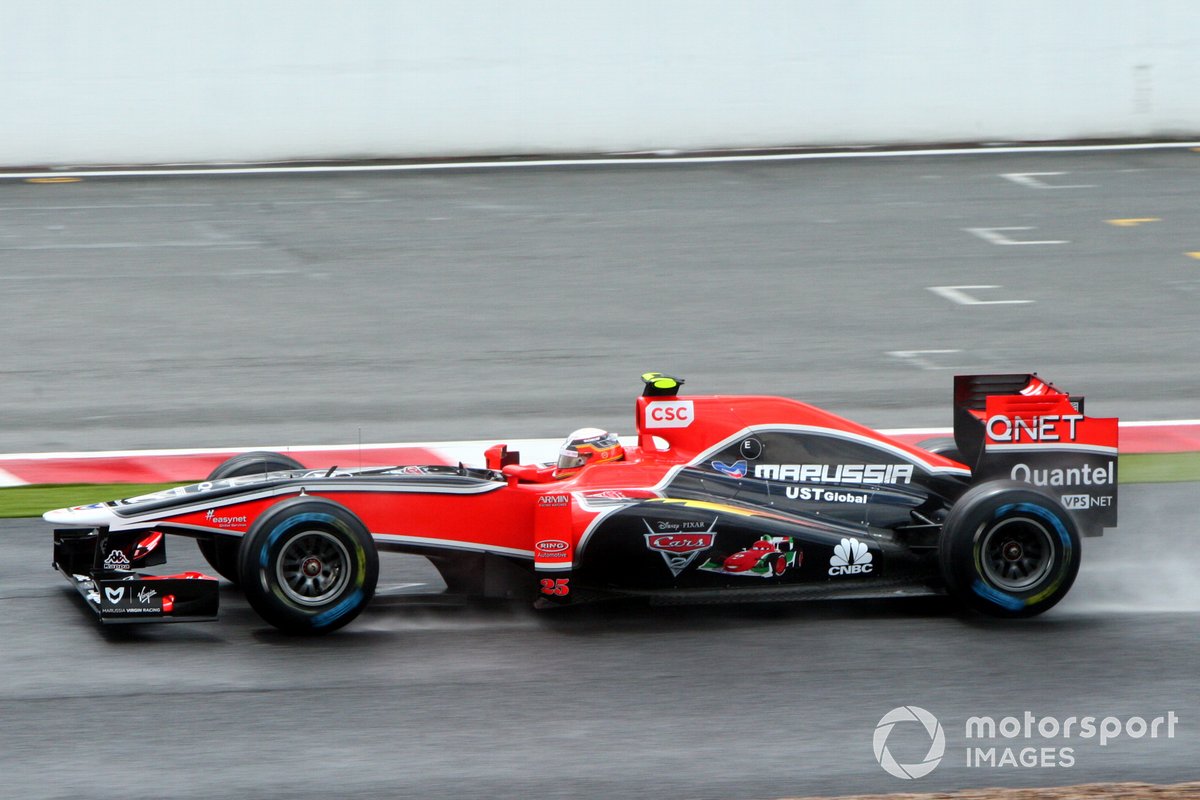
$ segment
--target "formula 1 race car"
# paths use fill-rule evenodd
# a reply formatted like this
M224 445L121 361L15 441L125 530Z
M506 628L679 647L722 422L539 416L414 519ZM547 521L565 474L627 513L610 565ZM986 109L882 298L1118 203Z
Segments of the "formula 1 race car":
M308 469L278 453L250 453L231 458L202 483L124 500L49 511L43 517L55 525L54 562L104 623L211 619L217 614L217 579L196 572L156 577L141 570L165 562L165 535L195 538L214 570L241 587L251 606L269 623L291 633L323 633L341 627L361 613L376 591L380 549L421 554L438 568L450 592L479 597L526 598L544 607L615 597L644 596L672 602L850 597L943 592L982 612L1003 617L1027 617L1048 610L1069 591L1080 565L1080 536L1098 535L1117 521L1117 419L1085 417L1083 401L1030 374L958 376L954 384L954 438L910 445L801 402L771 396L680 396L681 380L650 372L636 406L637 445L624 448L597 436L590 448L604 459L579 458L570 471L525 464L503 444L488 449L483 467L420 465L362 469Z

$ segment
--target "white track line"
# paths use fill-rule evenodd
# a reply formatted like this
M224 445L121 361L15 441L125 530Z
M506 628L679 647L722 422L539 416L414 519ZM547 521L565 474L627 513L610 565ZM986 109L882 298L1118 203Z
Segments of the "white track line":
M1169 426L1200 425L1200 419L1192 419L1188 420L1158 421L1137 421L1121 422L1119 426L1126 427L1150 427Z
M512 449L551 447L556 448L562 443L562 438L544 439L521 439L500 437L492 440L386 443L341 444L335 445L308 445L196 448L107 451L89 451L0 454L0 462L20 460L71 460L158 457L179 457L264 451L280 453L301 453L339 451L362 451L418 449L455 452L477 448L484 449L500 442L506 443ZM636 437L620 437L631 445L636 443Z
M846 150L825 152L779 153L709 156L666 156L578 158L378 164L290 165L199 166L178 168L88 169L67 170L49 169L42 171L0 172L0 179L240 175L309 174L372 172L408 172L450 170L506 169L549 167L638 166L690 165L870 158L901 158L905 157L1131 151L1200 148L1200 142L1153 142L1153 143L952 148L905 150Z
M27 485L26 482L6 471L0 469L0 488L14 487Z
M296 452L365 451L399 449L452 450L456 451L489 447L502 441L514 450L556 447L562 442L561 438L531 438L519 439L499 437L491 440L471 440L422 442L287 446L270 446L132 450L25 453L0 454L0 462L19 460L92 459L187 456L266 451L284 453ZM878 429L884 436L937 436L952 435L952 428L945 427ZM1200 425L1200 419L1152 421L1120 421L1120 427L1168 427ZM621 439L632 444L636 437L626 436Z

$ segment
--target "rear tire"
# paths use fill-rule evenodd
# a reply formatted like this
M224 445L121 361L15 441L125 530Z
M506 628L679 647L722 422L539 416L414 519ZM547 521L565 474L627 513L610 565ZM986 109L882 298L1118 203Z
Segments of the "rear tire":
M289 456L269 451L253 451L231 457L214 469L205 480L209 481L285 470L304 469L303 465ZM239 585L238 566L238 555L241 541L233 537L216 536L208 539L197 539L197 545L203 557L218 574L235 585Z
M938 552L941 571L950 594L979 611L997 617L1030 617L1048 610L1065 596L1077 576L1081 558L1080 536L1073 518L1057 501L1019 482L1003 480L983 483L967 491L953 506L944 524Z
M371 536L360 520L343 506L327 500L302 496L283 501L260 516L242 541L240 563L241 584L248 602L264 620L286 633L310 635L327 633L342 627L359 615L373 597L378 577L378 555Z

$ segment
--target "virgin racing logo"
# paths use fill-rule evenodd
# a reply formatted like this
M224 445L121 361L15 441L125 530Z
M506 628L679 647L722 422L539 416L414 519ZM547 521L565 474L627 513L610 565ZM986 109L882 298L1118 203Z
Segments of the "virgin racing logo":
M873 571L873 557L866 545L855 538L843 538L835 548L831 558L828 572L830 576L865 574Z

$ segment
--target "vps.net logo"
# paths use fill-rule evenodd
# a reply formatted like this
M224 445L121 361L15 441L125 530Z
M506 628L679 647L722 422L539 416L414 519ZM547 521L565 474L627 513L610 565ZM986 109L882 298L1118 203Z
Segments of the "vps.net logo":
M925 709L915 706L902 706L893 709L885 714L878 723L873 736L873 746L875 757L882 768L892 776L907 780L921 778L932 772L944 756L946 743L943 728L935 716ZM899 763L889 748L889 739L898 725L892 746L901 745L897 748L901 753L908 750L903 745L919 741L921 747L928 741L928 749L923 759L912 763ZM920 727L902 723L918 723Z

